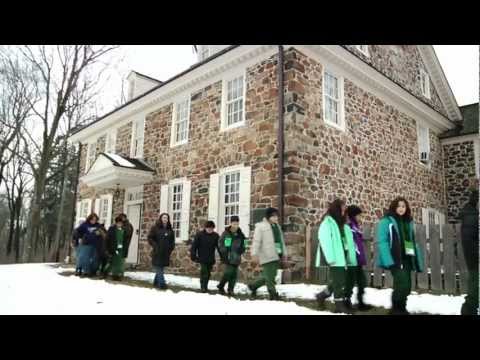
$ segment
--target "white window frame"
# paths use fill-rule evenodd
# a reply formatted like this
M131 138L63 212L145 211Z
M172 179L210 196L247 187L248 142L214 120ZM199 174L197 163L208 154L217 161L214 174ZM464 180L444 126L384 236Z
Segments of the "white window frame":
M364 55L370 58L369 49L368 45L355 45L356 49Z
M184 189L183 186L184 186L183 181L174 181L169 184L168 207L168 212L171 218L171 222L175 235L176 241L181 238L181 233L182 217ZM180 207L175 212L173 208L174 202L174 195L175 197L174 188L181 186L179 194L181 199L176 201ZM177 212L179 217L178 222L178 229L175 226L175 215ZM178 230L178 234L177 233Z
M225 198L226 194L225 189L226 185L226 177L229 175L238 174L238 201L228 204L229 207L233 205L238 207L237 214L235 215L240 216L240 193L241 173L241 169L235 169L223 173L220 178L220 203L219 220L220 224L219 225L219 229L223 229L228 225L226 219L227 217L226 212L226 208L227 204L225 202ZM233 215L234 214L230 214L229 217Z
M180 233L178 237L175 233L175 242L178 243L189 240L189 224L191 204L191 181L185 177L171 180L166 184L161 186L160 207L160 213L168 213L173 227L173 211L172 207L173 189L175 185L182 185L182 195L180 213Z
M427 167L430 168L431 166L431 156L430 135L430 131L429 127L424 125L417 121L417 132L418 154L418 160L422 165ZM421 152L424 152L421 150L425 150L428 153L429 159L428 163L426 164L420 161L421 157ZM426 137L426 144L421 143L423 140L420 134L421 134L421 129L425 129Z
M111 153L115 154L116 142L117 138L116 129L112 129L111 131L106 133L105 148L105 153Z
M135 119L132 123L132 134L131 138L130 157L133 158L143 158L144 143L145 139L145 118L143 115L141 118ZM136 144L137 136L136 131L138 122L143 122L143 133L142 140L140 144L137 149L136 148ZM135 150L139 151L135 154Z
M446 218L444 214L438 210L434 208L421 208L422 214L422 224L426 226L426 235L427 239L430 239L430 230L429 226L431 222L430 220L433 219L433 221L434 225L445 225L446 221ZM440 226L440 238L443 239L443 231L442 226Z
M85 172L86 174L89 170L91 166L96 159L97 154L96 153L96 148L97 142L95 139L95 141L87 143L87 151L85 168ZM93 144L94 153L93 156L92 158L91 150ZM90 159L93 158L93 161Z
M188 143L189 139L190 116L191 110L191 95L190 95L180 98L176 101L173 102L172 115L171 136L170 147L174 147L186 144ZM186 103L187 108L186 125L186 138L177 142L176 140L177 136L177 124L178 106L181 104Z
M92 200L90 199L82 199L84 200L77 201L77 209L75 225L76 226L80 225L80 223L84 222L88 216L91 212L91 208ZM86 213L83 211L86 210Z
M221 118L221 132L230 130L245 126L246 124L246 111L245 113L246 105L246 90L247 84L246 80L247 74L246 69L241 69L243 70L230 74L229 76L222 79L222 95ZM241 120L229 126L227 124L228 119L227 108L227 97L228 83L240 77L243 77L243 85L242 100L243 98L242 107L242 116Z
M240 175L239 200L239 210L240 226L248 239L250 232L251 210L251 197L252 175L252 170L250 166L245 166L242 164L221 169L216 173L210 175L209 199L208 210L208 219L215 222L217 230L222 232L225 226L225 214L224 210L225 184L224 179L225 175L239 171Z
M322 103L323 117L324 123L330 126L342 131L346 131L345 116L344 86L344 77L339 75L337 72L329 68L324 67L322 81ZM337 78L338 84L339 95L338 102L338 114L339 124L336 123L327 119L326 114L326 96L331 97L326 94L326 81L325 81L327 73L333 77Z
M422 95L428 99L431 99L430 78L429 74L425 71L426 70L420 69L420 87Z
M105 195L101 195L100 198L98 214L99 218L99 222L104 224L107 229L112 223L112 219L113 199L113 195L111 194L107 194ZM106 203L107 209L106 208L106 212L107 210L106 217L103 216L104 207Z

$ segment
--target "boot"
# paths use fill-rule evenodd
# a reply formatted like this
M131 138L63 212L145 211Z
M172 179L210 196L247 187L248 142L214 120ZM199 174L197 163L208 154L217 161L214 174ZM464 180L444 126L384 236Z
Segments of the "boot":
M389 310L389 315L405 315L404 311L402 309L402 305L400 301L392 300L392 307L390 311Z
M324 290L316 295L316 299L317 301L318 307L320 310L324 310L325 308L325 303L326 299L330 296L330 292L329 294L328 290Z
M221 295L225 295L225 289L224 291L225 281L222 280L217 286L218 290Z
M233 289L228 289L227 295L228 297L232 297L234 296L234 292Z
M402 315L410 315L410 314L406 308L406 300L404 301L402 301L400 305L400 308Z
M352 310L351 310L347 307L345 303L345 299L335 299L335 308L334 313L340 313L353 314Z
M351 301L350 298L345 298L344 303L346 308L349 309L352 313L353 311L353 306Z
M206 281L203 279L200 280L201 289L201 293L207 293L207 288Z
M358 299L358 301L357 310L362 311L368 311L374 308L373 307L373 306L366 304L363 301L363 299Z
M257 290L255 289L253 289L252 285L248 284L250 285L247 286L251 293L250 297L252 298L250 299L256 299L257 295Z
M269 299L272 301L277 301L281 300L280 296L279 296L278 292L274 291L270 292L269 290Z

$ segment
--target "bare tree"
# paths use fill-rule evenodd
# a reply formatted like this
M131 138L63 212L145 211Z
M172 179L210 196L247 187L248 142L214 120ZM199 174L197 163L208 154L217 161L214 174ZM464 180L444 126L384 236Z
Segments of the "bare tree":
M5 168L15 154L11 148L24 124L27 119L31 114L33 106L38 102L39 98L31 73L31 68L20 61L17 54L13 52L9 52L5 47L0 50L0 187L4 179L3 175Z
M60 135L67 137L72 124L68 120L68 112L75 112L87 103L89 98L95 92L96 82L101 74L101 67L105 68L107 65L101 63L102 59L118 46L104 46L75 45L71 46L25 46L19 49L25 62L31 66L36 76L37 88L42 97L40 104L31 104L36 117L35 122L31 124L41 135L38 140L34 135L32 129L27 127L26 131L21 132L24 142L29 145L25 147L25 159L31 168L34 179L33 197L31 203L27 238L28 244L25 248L24 259L30 262L32 258L32 251L35 251L39 243L39 236L43 195L48 178L54 175L49 173L49 165L51 160L59 154L54 151ZM96 66L98 71L89 71ZM64 133L60 134L63 125Z

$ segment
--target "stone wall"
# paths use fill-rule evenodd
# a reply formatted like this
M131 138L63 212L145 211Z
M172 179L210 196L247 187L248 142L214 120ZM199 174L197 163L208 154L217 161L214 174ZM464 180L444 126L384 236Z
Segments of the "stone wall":
M258 64L247 69L245 110L247 122L246 126L220 133L222 85L221 81L209 85L197 92L191 94L189 140L187 144L171 148L170 143L172 120L172 104L167 105L148 115L146 121L144 155L146 162L157 170L154 182L144 185L144 212L140 243L140 257L144 263L150 263L150 247L146 241L147 233L159 215L160 187L171 179L186 177L191 180L190 239L207 219L210 175L226 167L237 165L251 166L252 171L251 188L251 209L278 205L276 193L277 179L276 149L277 117L277 88L276 55ZM178 244L172 258L171 272L181 273L197 273L197 266L191 262L188 252L189 244ZM260 270L251 266L248 254L240 270L255 274Z
M357 49L355 45L346 45L347 48L363 60L393 80L444 115L447 116L447 113L443 106L432 81L430 79L430 90L431 98L427 99L421 94L420 79L420 68L428 73L418 50L417 45L369 45L369 56L366 56Z
M475 168L474 149L474 145L473 141L467 141L454 144L447 144L443 145L443 150L445 155L444 159L445 175L447 191L448 207L448 223L457 223L459 212L468 200L470 192L469 188L474 184L472 183L476 176Z
M322 65L296 51L288 53L286 76L287 83L286 130L286 220L287 236L298 257L294 270L303 271L304 262L300 259L305 255L305 233L307 224L318 224L327 207L328 202L339 196L350 204L357 204L365 210L365 222L375 222L395 196L405 196L410 202L416 221L421 221L421 207L432 207L444 212L446 208L443 175L442 152L438 137L430 131L432 165L429 169L418 160L418 149L415 120L361 88L345 78L345 111L346 131L342 131L325 124L323 120L322 101Z

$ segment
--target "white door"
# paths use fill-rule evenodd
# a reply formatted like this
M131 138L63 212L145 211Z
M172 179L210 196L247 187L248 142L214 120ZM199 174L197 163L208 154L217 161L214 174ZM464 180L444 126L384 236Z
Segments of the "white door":
M129 248L128 255L126 262L130 264L138 264L138 250L140 229L141 205L139 204L137 205L129 205L127 208L127 216L129 220L133 227L133 233L131 241Z

